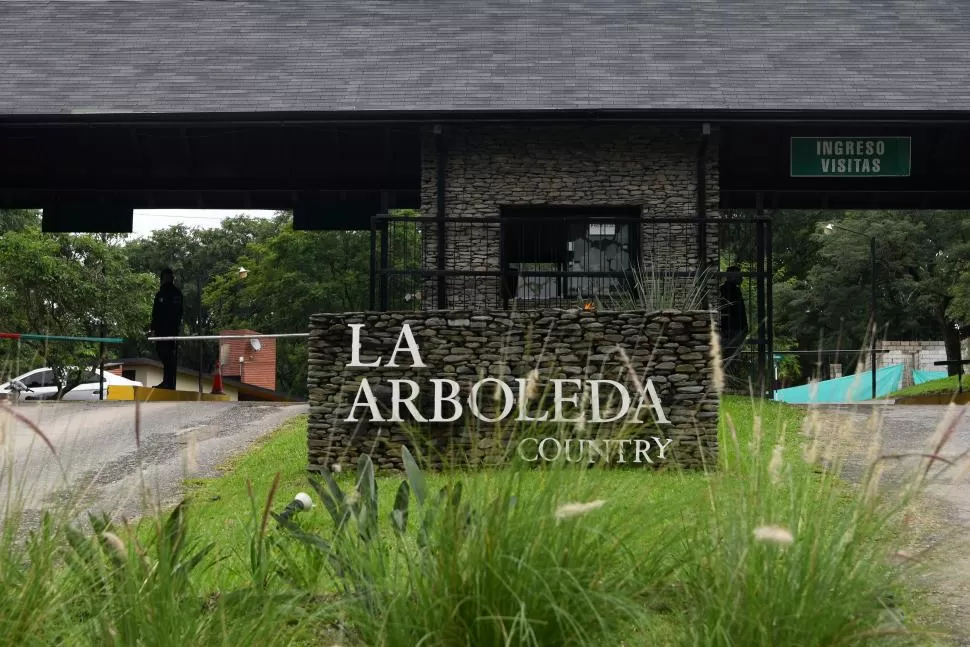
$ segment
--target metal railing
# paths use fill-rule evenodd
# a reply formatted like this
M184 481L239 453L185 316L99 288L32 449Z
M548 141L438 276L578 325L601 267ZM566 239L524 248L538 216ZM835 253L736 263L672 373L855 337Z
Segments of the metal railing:
M483 296L489 307L505 308L537 304L566 306L585 299L601 299L631 291L637 273L651 268L662 270L666 275L683 278L695 277L700 266L691 220L670 218L645 219L627 215L604 215L591 209L589 216L450 218L443 220L446 239L444 263L438 264L436 243L438 219L427 217L408 217L380 215L372 219L371 242L371 308L376 310L424 308L432 301L434 307L459 309L482 304ZM441 284L445 285L446 300L438 305ZM470 289L461 287L462 278L470 279Z
M522 209L496 217L463 217L445 218L378 215L371 219L370 309L384 311L444 309L479 310L506 310L535 307L573 307L590 300L602 303L637 303L637 280L654 271L666 280L682 281L685 289L702 274L720 285L728 266L739 265L744 285L748 333L743 349L754 353L753 376L763 393L770 393L770 361L773 346L771 282L771 218L763 216L659 217L639 215L639 209L563 209L565 216L550 207L544 215L532 216ZM444 231L444 245L438 246L438 231ZM444 262L438 262L438 249L445 249ZM710 299L710 308L718 309L718 298ZM717 285L709 292L716 297Z

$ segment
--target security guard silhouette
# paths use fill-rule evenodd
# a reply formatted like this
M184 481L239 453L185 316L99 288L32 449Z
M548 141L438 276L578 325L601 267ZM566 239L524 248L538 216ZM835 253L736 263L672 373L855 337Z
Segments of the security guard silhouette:
M741 288L742 281L741 268L737 266L731 266L726 269L726 279L720 288L720 313L721 327L720 332L726 358L732 357L744 343L748 333L747 318L743 294Z
M181 291L175 286L173 271L169 268L164 268L160 274L161 285L155 296L152 314L150 336L179 336L182 328L183 308L183 299ZM154 388L176 389L177 363L177 341L156 341L156 349L159 359L163 365L163 381Z

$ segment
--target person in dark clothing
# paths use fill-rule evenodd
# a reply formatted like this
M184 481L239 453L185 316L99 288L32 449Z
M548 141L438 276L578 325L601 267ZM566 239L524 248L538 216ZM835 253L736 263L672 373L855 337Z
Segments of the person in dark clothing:
M174 285L174 275L171 269L165 268L160 275L161 285L155 297L149 336L177 336L181 334L183 313L183 305L182 292ZM154 388L176 389L177 359L177 341L156 341L156 349L159 359L163 365L163 381Z
M740 266L731 266L726 269L727 276L725 281L720 288L720 331L725 357L732 357L742 345L748 332L746 312L741 286L742 280Z

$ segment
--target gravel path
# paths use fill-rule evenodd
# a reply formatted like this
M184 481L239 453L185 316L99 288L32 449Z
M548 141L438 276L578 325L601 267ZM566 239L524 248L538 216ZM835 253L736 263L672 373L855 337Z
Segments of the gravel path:
M923 584L933 604L943 611L943 621L954 634L955 644L961 647L970 647L970 472L957 468L948 468L939 462L931 471L928 487L913 521L921 546L935 546L935 559ZM872 406L851 405L819 408L822 434L840 434L851 450L842 474L856 482L861 479L876 429L880 429L882 456L911 454L929 450L931 438L952 421L956 424L954 432L939 454L951 460L970 450L970 408L964 407L893 405ZM918 459L912 457L889 460L885 483L898 483L905 468L913 466Z
M170 504L180 497L183 478L215 475L223 461L291 418L307 411L307 406L241 402L149 402L138 406L140 447L135 442L135 404L126 402L62 403L20 403L16 409L43 430L58 454L54 456L28 424L10 419L7 413L0 411L0 430L6 426L4 460L0 468L0 502L12 493L26 505L29 518L61 504L72 504L78 512L105 511L117 518L138 516L149 506Z

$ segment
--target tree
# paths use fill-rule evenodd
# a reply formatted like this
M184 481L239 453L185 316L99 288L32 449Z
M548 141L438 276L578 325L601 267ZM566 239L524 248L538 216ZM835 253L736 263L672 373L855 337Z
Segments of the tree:
M174 225L166 229L156 230L147 238L131 241L125 246L129 261L136 270L156 274L164 267L172 267L177 283L183 293L184 305L183 315L186 332L195 333L198 326L203 334L212 332L218 323L209 309L200 306L199 286L203 292L212 289L213 279L237 269L240 258L251 244L263 242L278 232L288 219L287 214L279 214L275 219L261 219L239 216L224 219L219 228L191 229L183 225ZM218 346L210 342L191 342L201 344L201 366L198 351L183 343L180 355L180 364L209 372L217 358ZM143 340L126 346L125 350L128 354L150 356L155 352L147 342Z
M28 222L23 228L5 231L0 238L0 329L13 332L71 336L133 336L138 334L151 310L153 277L132 270L115 236L48 234L41 232L38 223ZM97 344L52 342L44 345L27 345L51 367L94 365L97 360Z
M39 228L41 225L40 212L35 210L0 210L0 235L6 232L21 231L25 229L35 227Z
M968 321L960 307L955 307L955 301L962 288L961 276L966 276L970 267L970 224L965 213L938 211L916 216L925 222L925 238L921 241L922 263L908 266L907 271L919 288L915 295L920 298L915 303L928 307L944 340L948 361L958 361L962 359L960 330L962 322ZM960 368L952 365L948 367L948 375L956 375Z
M903 339L944 338L949 360L960 359L959 333L956 327L958 311L953 307L959 275L965 273L970 259L970 222L952 212L877 211L873 212L848 212L836 223L864 235L859 236L837 229L829 235L822 233L820 225L828 219L816 221L815 232L805 236L806 248L818 250L814 261L801 276L793 273L775 285L776 321L780 330L798 339L804 348L824 346L846 349L865 348L872 275L867 237L874 236L877 242L877 317L880 337ZM780 230L784 221L778 217Z
M787 210L774 215L772 248L775 273L775 281L781 282L793 278L804 278L817 261L819 252L824 241L816 236L821 224L845 219L844 211L802 210Z
M248 328L271 333L306 332L313 313L364 310L370 306L370 231L293 231L291 214L282 211L274 219L264 220L241 217L225 219L219 228L195 231L179 225L155 232L148 238L128 243L127 252L134 268L155 273L163 266L172 266L186 298L185 319L192 331L198 310L195 277L203 277L202 331L211 333L225 328ZM307 350L305 341L282 340L277 346L279 389L297 395L306 395ZM417 223L397 222L390 233L390 259L395 268L420 268L422 247ZM421 287L415 280L393 284L392 307L411 307L415 303L404 298ZM203 370L208 370L215 361L216 344L203 346ZM182 354L189 366L198 360L193 348ZM239 265L250 271L245 281L238 278ZM416 215L414 211L399 211L398 215ZM141 352L152 352L146 345Z
M221 327L248 328L274 333L307 332L311 314L322 312L360 311L368 307L370 240L369 231L294 231L290 222L270 240L250 244L247 253L237 260L250 271L248 277L241 282L232 269L215 279L205 294L205 306L214 313L215 320ZM304 341L282 341L277 345L278 363L278 388L293 394L306 395L307 349Z
M208 276L220 275L237 268L240 259L246 252L250 245L267 241L282 231L289 222L290 216L282 211L272 219L263 219L240 216L224 219L219 228L201 229L195 230L193 234L202 254L200 261L197 265Z

